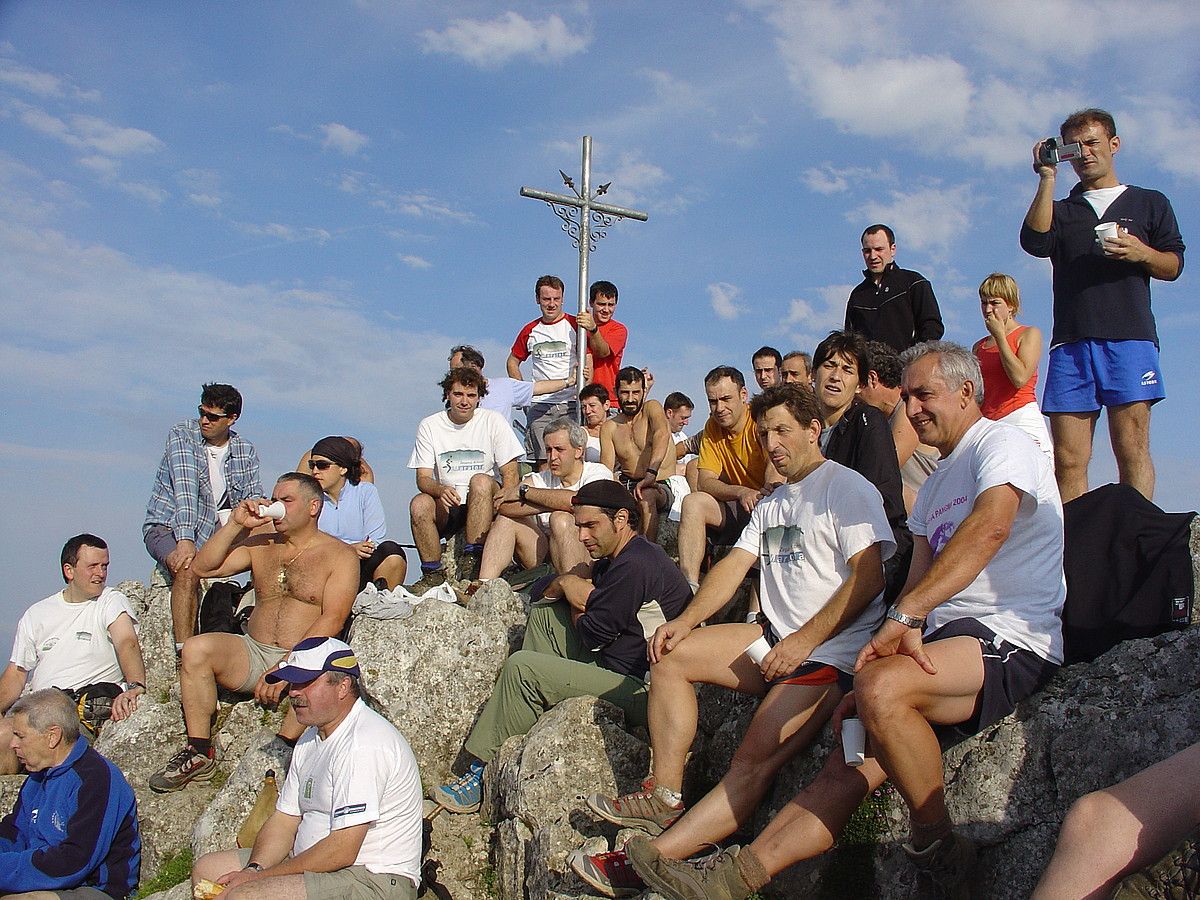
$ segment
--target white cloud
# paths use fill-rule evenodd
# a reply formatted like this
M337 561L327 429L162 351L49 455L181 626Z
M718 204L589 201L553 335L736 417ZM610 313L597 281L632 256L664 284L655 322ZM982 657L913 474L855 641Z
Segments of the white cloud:
M103 154L119 157L157 152L165 146L162 141L149 132L141 129L118 126L96 116L84 115L71 115L65 120L36 107L16 101L13 105L17 110L22 123L33 130L76 148L96 150Z
M745 307L736 302L742 293L740 288L732 284L724 282L710 283L707 287L713 312L720 318L727 320L735 319L745 312Z
M518 57L524 57L533 61L558 63L586 49L590 42L589 35L573 33L560 16L554 14L541 21L532 21L513 11L509 11L491 20L455 19L443 31L425 30L420 34L425 52L457 56L474 65L486 68L498 67Z
M309 241L323 244L331 240L332 234L326 229L307 226L293 226L274 222L263 224L240 222L234 225L240 231L250 236L273 238L284 243L293 243Z
M846 213L845 219L850 222L882 222L892 227L896 234L898 254L909 248L928 253L939 259L945 258L954 244L970 232L972 211L975 202L969 185L962 184L951 187L933 186L915 188L907 191L895 190L889 192L887 201L871 200Z
M77 160L80 166L92 172L103 181L109 181L116 177L120 169L120 162L109 157L100 155L90 155Z
M168 192L152 184L140 182L119 182L118 186L122 191L135 198L146 202L154 206L159 206L170 196Z
M398 254L398 258L406 265L414 269L426 269L431 268L432 263L422 257L414 255L410 255Z
M80 100L93 101L99 99L99 92L92 90L82 90L66 79L60 76L28 67L10 59L0 59L0 84L4 84L37 96L48 98L58 98L69 97Z
M194 193L190 193L187 198L192 204L206 208L213 209L219 208L223 202L221 197L208 194Z
M1130 109L1115 114L1119 131L1124 142L1122 152L1128 152L1125 147L1136 148L1137 153L1156 160L1156 164L1164 170L1181 177L1200 180L1200 158L1189 152L1182 152L1181 148L1193 147L1200 138L1200 118L1178 109L1175 101L1160 97L1137 98ZM1116 161L1120 169L1120 154Z
M423 191L397 191L378 182L364 172L344 172L337 181L337 186L342 192L365 197L369 206L387 211L415 217L454 221L463 224L477 224L478 220L472 213L458 209L449 202Z
M323 134L322 147L326 149L332 149L347 156L352 156L356 154L371 141L368 136L339 123L328 123L317 126Z
M810 352L832 330L841 328L844 324L846 301L854 285L846 284L833 284L812 289L809 298L795 298L791 300L784 324L788 327L790 338L795 346Z

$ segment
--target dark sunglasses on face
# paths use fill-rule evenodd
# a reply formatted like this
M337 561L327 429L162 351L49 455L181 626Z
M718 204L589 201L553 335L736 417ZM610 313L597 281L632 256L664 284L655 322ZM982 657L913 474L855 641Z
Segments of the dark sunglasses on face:
M198 407L198 415L201 420L218 421L224 418L227 418L229 414L222 412L214 412L206 410L202 407Z
M327 460L314 460L310 459L308 463L309 470L316 470L323 471L331 467L333 463Z

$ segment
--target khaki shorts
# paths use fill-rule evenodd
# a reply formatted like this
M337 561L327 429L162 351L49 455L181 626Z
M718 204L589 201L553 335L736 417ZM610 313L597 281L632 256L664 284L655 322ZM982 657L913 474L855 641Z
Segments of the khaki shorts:
M406 876L393 873L373 873L364 866L353 866L328 873L303 872L307 900L339 900L346 897L352 900L417 900L417 886ZM250 861L251 849L242 849L237 852L243 866Z
M235 692L246 694L252 693L265 672L285 657L289 651L275 646L259 642L247 635L234 635L243 641L247 652L249 669L246 681Z

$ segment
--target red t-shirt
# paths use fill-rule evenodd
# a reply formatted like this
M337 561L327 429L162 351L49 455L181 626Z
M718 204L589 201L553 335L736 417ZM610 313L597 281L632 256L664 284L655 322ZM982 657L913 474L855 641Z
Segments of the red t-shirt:
M1027 383L1020 388L1014 387L1003 367L997 346L985 347L985 338L975 344L974 352L979 360L984 384L984 400L980 409L984 416L993 420L997 420L1035 401L1035 389L1038 377L1036 369ZM1010 348L1017 353L1019 336L1029 327L1021 325L1006 336Z
M617 374L621 367L622 356L628 339L627 327L612 318L608 322L598 325L599 334L605 339L611 351L609 357L597 358L593 353L593 383L601 384L609 391L611 407L618 407L615 387Z

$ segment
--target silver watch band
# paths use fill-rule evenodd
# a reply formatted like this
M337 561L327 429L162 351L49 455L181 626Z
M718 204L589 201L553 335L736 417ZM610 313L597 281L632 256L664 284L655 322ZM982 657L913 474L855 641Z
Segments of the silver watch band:
M913 617L899 612L894 606L887 609L886 617L898 622L903 625L910 628L925 629L926 619Z

